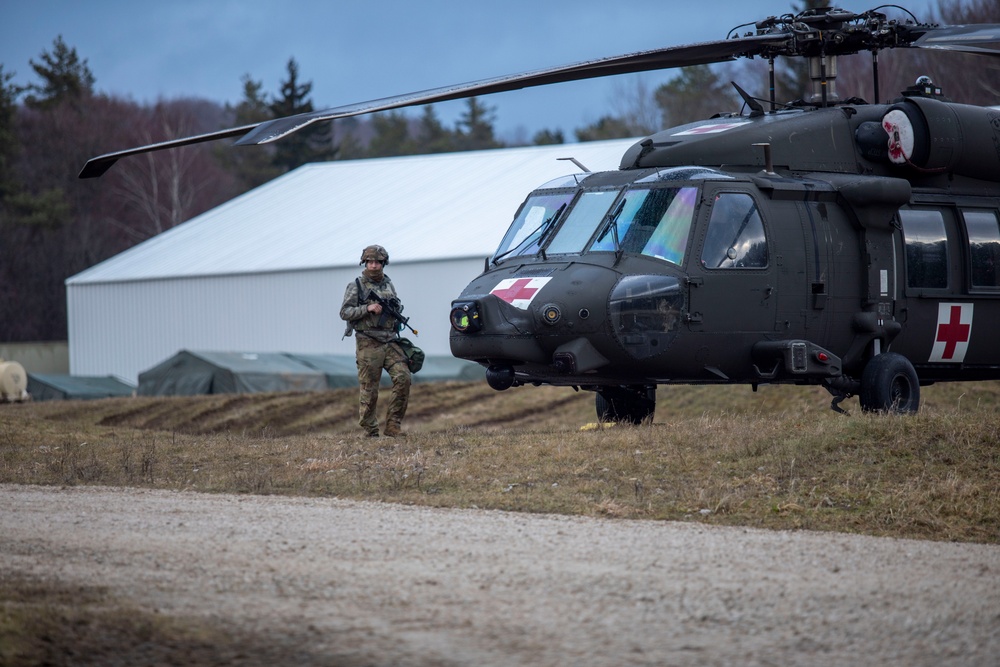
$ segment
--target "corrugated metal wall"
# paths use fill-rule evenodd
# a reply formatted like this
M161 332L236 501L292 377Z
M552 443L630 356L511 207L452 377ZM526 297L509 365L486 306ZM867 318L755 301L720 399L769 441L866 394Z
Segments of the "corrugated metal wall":
M167 359L181 349L214 351L354 354L354 339L341 340L345 326L338 313L347 284L359 275L360 267L112 283L71 283L67 285L70 346L70 372L75 375L114 375L135 384L139 373ZM483 269L483 257L398 264L392 261L387 270L399 292L412 325L421 332L414 340L429 354L448 355L448 315L451 300Z

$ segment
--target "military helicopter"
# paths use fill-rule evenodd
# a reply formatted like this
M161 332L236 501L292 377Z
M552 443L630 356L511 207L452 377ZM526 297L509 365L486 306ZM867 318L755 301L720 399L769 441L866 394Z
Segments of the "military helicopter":
M452 302L450 344L453 355L480 363L492 388L548 384L594 391L599 419L637 423L652 419L658 385L730 383L822 385L832 394L832 409L856 394L863 411L910 413L918 409L922 383L1000 378L1000 346L991 339L1000 322L1000 109L952 103L932 81L921 79L894 101L878 103L878 52L895 48L936 49L999 56L1000 25L937 26L890 19L883 13L824 8L759 21L745 34L718 41L651 50L355 104L111 153L89 160L80 178L101 176L118 158L232 136L238 145L268 143L317 122L385 110L573 80L751 58L769 61L771 100L757 100L738 87L745 109L661 131L627 149L616 172L580 172L545 184L529 194L484 270ZM835 86L837 56L872 52L876 102L839 98ZM782 56L807 58L814 90L808 99L780 106L774 98L774 60Z

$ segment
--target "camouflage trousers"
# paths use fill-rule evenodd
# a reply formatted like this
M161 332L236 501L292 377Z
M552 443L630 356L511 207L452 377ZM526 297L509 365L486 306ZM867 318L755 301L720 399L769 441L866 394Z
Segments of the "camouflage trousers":
M359 426L371 435L377 435L379 427L376 411L382 370L386 370L392 382L392 392L387 411L384 433L388 435L398 434L407 408L411 382L411 376L404 354L398 345L378 341L357 332L356 336L357 350L356 356L360 389L360 409Z

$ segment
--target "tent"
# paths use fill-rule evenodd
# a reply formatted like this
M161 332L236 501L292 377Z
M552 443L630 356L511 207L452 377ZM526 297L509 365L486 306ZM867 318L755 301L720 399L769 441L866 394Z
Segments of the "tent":
M324 374L326 379L326 386L330 388L337 388L358 386L356 361L353 356L326 354L287 354L288 357ZM383 384L389 381L383 377Z
M209 352L184 350L152 368L139 374L138 395L181 395L291 391L311 391L358 386L355 356L323 354ZM449 356L428 355L420 372L413 376L414 383L454 380L463 381L483 380L485 371L478 364ZM390 382L387 372L382 374L381 386L388 386Z
M33 400L66 400L75 399L84 400L135 395L135 387L112 376L101 377L89 376L76 376L60 374L37 374L29 373L27 380L27 391Z
M323 390L327 388L327 381L324 373L281 353L196 352L181 350L177 354L154 367L139 374L138 394L143 395L182 395Z
M443 356L433 355L426 358L422 368L413 378L414 383L432 382L453 380L462 381L485 381L485 369L477 363L449 356Z
M422 369L412 376L414 383L436 382L453 380L458 381L469 381L484 380L485 370L479 364L445 355L428 355L425 359ZM358 386L356 361L354 356L322 354L288 354L288 356L326 374L327 384L331 388ZM387 372L382 374L381 386L388 386L390 382Z

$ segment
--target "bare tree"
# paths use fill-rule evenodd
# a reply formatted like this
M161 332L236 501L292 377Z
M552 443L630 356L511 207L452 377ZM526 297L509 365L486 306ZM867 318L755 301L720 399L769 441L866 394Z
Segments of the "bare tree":
M622 121L629 129L629 136L643 136L651 134L662 128L662 111L655 102L654 94L650 87L647 77L639 76L617 78L613 84L613 93L609 101L609 105L616 118Z
M107 221L126 233L135 242L151 237L175 226L223 201L234 193L235 181L232 175L223 172L212 154L212 147L203 144L147 154L121 165L121 177L114 194L126 204L127 217L110 217ZM186 136L205 131L206 120L199 112L205 107L202 101L179 100L171 102L161 102L144 113L142 120L130 134L136 143L151 143L178 136Z

